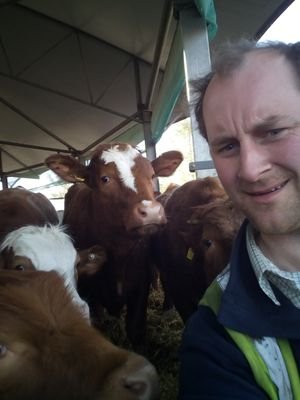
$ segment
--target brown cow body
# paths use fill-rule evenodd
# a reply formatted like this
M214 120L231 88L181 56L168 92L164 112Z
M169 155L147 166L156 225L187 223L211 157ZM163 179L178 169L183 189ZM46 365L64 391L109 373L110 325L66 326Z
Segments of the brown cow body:
M208 177L186 183L171 193L165 207L168 222L164 230L155 240L155 248L158 266L161 272L162 282L184 322L196 309L199 301L205 290L218 273L222 271L228 263L232 242L241 223L243 217L234 209L218 179L214 177ZM171 299L167 298L169 305Z
M89 324L74 305L64 286L62 278L55 272L28 271L21 273L14 271L2 271L0 277L0 400L31 400L36 399L51 400L55 399L64 400L149 400L158 398L158 381L155 369L147 360L138 355L119 348L109 342Z
M151 163L130 145L116 143L98 145L88 166L83 165L73 158L60 155L49 156L46 165L67 182L80 182L70 188L65 199L65 210L63 222L68 228L77 248L83 249L96 245L104 246L107 256L107 261L99 273L89 279L85 276L83 282L79 280L79 292L88 302L95 318L101 304L113 315L118 315L125 304L126 306L126 326L128 338L136 344L142 341L145 335L147 302L152 276L152 265L149 252L149 235L157 231L166 221L163 206L154 198L153 183L153 176L167 176L173 173L182 160L181 153L174 151L165 153Z
M5 189L0 192L0 243L6 234L18 228L28 225L33 225L42 226L47 223L54 224L58 224L58 217L55 209L50 201L45 196L40 193L34 193L24 189Z

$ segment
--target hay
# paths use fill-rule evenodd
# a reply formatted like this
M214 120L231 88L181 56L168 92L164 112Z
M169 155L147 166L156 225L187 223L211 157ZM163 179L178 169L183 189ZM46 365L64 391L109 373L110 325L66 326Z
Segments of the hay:
M148 358L155 366L158 372L160 379L161 393L160 400L176 400L178 391L178 353L183 327L183 323L177 312L173 310L166 313L162 313L163 294L160 284L157 289L151 289L148 305L148 313L147 336L145 344L138 352ZM105 313L104 320L101 329L103 333L107 335L112 342L126 349L133 350L126 337L125 330L124 315L119 319L112 317Z

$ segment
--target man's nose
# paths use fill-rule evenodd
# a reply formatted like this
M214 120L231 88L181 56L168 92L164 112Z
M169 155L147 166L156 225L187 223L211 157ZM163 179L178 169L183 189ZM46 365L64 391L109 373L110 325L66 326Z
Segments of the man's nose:
M253 182L253 183L259 180L263 175L263 174L271 169L271 165L268 158L268 154L267 150L261 145L257 143L253 142L248 142L240 145L240 159L238 177L244 181Z

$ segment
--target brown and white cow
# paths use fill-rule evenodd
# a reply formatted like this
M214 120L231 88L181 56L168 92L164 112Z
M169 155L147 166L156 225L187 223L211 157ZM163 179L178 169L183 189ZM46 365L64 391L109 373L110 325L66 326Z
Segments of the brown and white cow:
M0 278L0 400L32 400L36 399L51 400L55 399L64 400L154 400L159 398L158 378L155 368L144 357L115 346L90 325L74 305L69 294L65 289L63 280L56 272L26 271L19 273L15 271L1 271Z
M100 144L94 151L90 162L87 166L72 157L59 154L52 155L46 159L46 165L65 181L77 183L69 189L65 199L65 211L63 221L68 227L69 232L74 239L76 247L80 250L96 245L104 246L108 259L101 271L81 287L79 279L79 291L89 303L92 312L97 310L99 304L103 305L111 314L118 315L125 304L126 306L126 326L128 338L134 343L141 342L145 334L147 302L152 276L152 264L150 259L148 235L153 233L166 223L163 206L155 199L152 179L156 176L169 176L174 172L183 159L182 154L177 151L166 152L151 162L144 157L131 145L119 143Z
M76 271L75 268L78 260L77 256L77 252L70 237L65 233L64 228L58 225L58 219L56 211L51 202L42 194L23 189L6 189L0 192L0 269L9 269L24 270L28 269L39 270L49 270L54 269L64 277L66 286L68 286L72 294L74 300L82 310L85 316L89 316L89 312L87 304L81 299L77 291Z
M0 245L0 270L6 269L22 271L27 270L41 270L45 271L56 270L63 278L66 286L70 292L74 301L82 311L85 316L89 319L89 309L87 304L79 295L77 289L76 265L78 260L77 252L70 237L64 232L64 228L58 225L47 225L41 226L27 225L14 230L7 234Z
M199 300L208 286L218 273L224 269L228 262L232 244L243 217L232 205L217 177L208 177L188 182L173 191L168 199L164 198L165 210L168 222L162 233L154 238L154 245L157 258L157 265L161 273L162 283L166 291L165 305L171 305L171 299L184 322L196 310Z

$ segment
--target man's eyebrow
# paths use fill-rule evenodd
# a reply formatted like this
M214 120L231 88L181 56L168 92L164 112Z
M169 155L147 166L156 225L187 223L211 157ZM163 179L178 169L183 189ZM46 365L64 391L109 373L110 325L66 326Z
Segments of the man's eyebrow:
M294 117L290 116L272 115L263 120L251 126L251 128L244 133L249 134L256 132L258 133L268 130L274 129L274 126L279 125L279 127L285 127L286 125L293 126L300 125L300 117L298 122ZM238 139L234 136L236 135L228 134L228 135L224 133L224 135L222 134L218 137L213 139L212 142L208 141L209 146L213 148L220 147L227 145L229 143L234 142Z
M250 131L248 132L256 132L265 131L269 129L273 129L277 126L279 128L296 126L300 125L300 117L298 121L295 117L287 115L284 116L278 115L274 116L271 116L260 122L252 126Z
M251 127L251 131L260 131L268 129L272 127L281 120L283 118L277 115L273 115L275 116L270 116L260 122L255 124Z
M237 140L233 135L227 135L229 136L224 136L217 138L214 139L210 142L208 142L209 146L212 147L221 147Z

